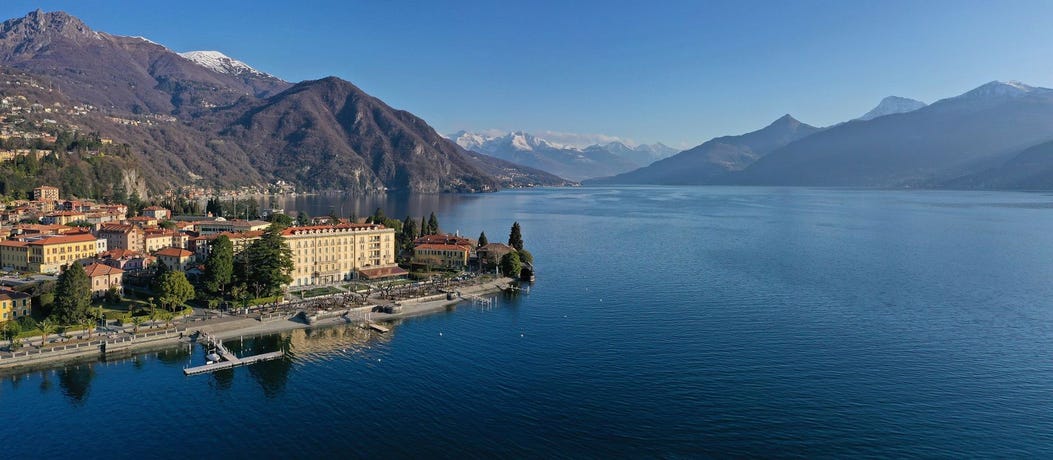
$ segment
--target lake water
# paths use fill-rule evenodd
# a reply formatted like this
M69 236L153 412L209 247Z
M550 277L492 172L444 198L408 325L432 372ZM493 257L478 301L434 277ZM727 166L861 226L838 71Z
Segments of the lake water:
M190 359L202 363L201 350L176 350L6 377L0 384L3 457L421 457L689 457L720 456L1053 457L1053 195L1022 193L830 190L794 188L658 188L640 187L508 191L489 195L428 197L389 201L388 215L423 214L434 206L444 230L503 241L513 220L521 223L526 244L537 260L538 280L528 295L498 301L493 309L461 305L456 311L402 321L386 336L351 328L308 331L232 342L230 346L258 351L287 346L292 357L206 376L184 377L180 370Z

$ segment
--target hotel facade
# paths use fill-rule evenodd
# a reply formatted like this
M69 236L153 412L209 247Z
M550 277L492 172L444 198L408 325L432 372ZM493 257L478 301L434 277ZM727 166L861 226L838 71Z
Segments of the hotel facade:
M341 224L333 225L298 227L291 227L282 231L282 235L292 251L294 266L290 287L331 284L356 278L360 271L390 268L396 267L395 256L395 230L378 224Z

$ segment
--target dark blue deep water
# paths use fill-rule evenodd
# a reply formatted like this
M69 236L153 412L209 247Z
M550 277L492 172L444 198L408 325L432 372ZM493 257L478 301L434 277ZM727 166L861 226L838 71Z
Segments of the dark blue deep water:
M207 376L184 377L180 371L190 358L201 363L200 350L176 350L6 377L0 382L0 457L154 458L159 457L656 457L760 456L769 457L1053 457L1053 195L1019 193L824 190L793 188L595 188L517 191L442 199L442 228L474 236L485 229L492 242L505 239L511 222L518 219L540 271L529 295L502 300L491 310L463 304L453 312L406 320L384 337L349 328L318 330L236 341L231 346L262 350L287 345L293 357ZM392 203L391 215L422 214L436 198Z

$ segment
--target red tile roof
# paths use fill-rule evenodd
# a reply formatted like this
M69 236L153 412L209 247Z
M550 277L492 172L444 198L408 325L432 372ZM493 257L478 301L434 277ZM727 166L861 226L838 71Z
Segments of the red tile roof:
M170 247L159 250L154 254L157 256L176 257L180 258L189 257L194 255L194 253L188 250L180 248Z
M123 273L124 271L118 268L98 263L93 263L84 269L89 278L119 274Z
M46 245L61 244L83 242L93 242L97 239L92 235L88 233L83 233L81 234L76 234L46 238L28 243L30 245L37 245L41 246Z

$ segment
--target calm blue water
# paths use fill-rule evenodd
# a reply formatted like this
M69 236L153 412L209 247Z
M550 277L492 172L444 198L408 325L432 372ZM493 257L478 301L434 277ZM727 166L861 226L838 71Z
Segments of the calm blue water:
M492 241L505 239L512 220L518 220L539 267L539 280L527 296L502 300L491 310L462 305L457 311L403 321L386 337L352 329L309 331L231 343L252 351L288 346L294 357L208 376L183 377L180 370L189 358L201 363L200 350L176 350L109 363L93 363L5 378L0 385L2 457L209 457L691 457L720 456L1053 457L1053 222L1053 196L1043 194L703 187L699 188L591 188L503 192L451 202L439 216L443 229L475 235L484 228ZM402 208L389 215L421 211Z

